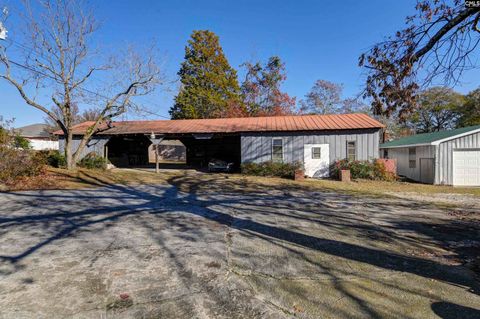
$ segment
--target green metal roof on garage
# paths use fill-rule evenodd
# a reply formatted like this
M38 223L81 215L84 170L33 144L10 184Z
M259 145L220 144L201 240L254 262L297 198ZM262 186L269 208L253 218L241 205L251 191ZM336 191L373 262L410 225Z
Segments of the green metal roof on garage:
M455 129L429 133L418 134L402 138L381 144L379 148L394 148L415 146L430 145L437 145L442 142L448 140L467 135L475 133L480 130L480 125L475 125L477 126L472 126Z

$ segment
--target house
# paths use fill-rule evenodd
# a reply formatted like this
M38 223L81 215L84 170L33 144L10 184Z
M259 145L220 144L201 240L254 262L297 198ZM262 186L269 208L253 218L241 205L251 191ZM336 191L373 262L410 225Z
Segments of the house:
M313 177L325 177L329 175L329 166L337 160L348 158L354 160L366 160L378 158L380 131L384 125L365 114L342 114L340 115L313 115L211 119L140 121L121 121L104 124L99 132L94 135L82 155L94 152L106 157L116 166L132 166L148 164L148 149L151 144L157 144L165 140L179 140L186 148L186 163L191 166L205 167L212 158L216 158L235 163L237 168L243 163L253 162L258 163L268 161L293 163L298 162L303 164L307 175ZM74 147L79 145L81 137L92 122L86 122L73 127ZM60 149L63 149L64 139L60 134Z
M383 157L397 160L397 173L415 181L431 184L439 184L459 186L480 186L480 125L450 130L431 133L419 134L388 142L380 145Z
M32 149L37 150L59 150L59 142L54 137L48 130L48 125L39 123L41 124L34 124L21 127L15 129L14 131L20 136L28 140Z

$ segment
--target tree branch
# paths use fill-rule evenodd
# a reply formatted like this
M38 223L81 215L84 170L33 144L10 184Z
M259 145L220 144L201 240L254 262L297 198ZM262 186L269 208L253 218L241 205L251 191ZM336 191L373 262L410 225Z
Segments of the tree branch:
M423 56L431 50L437 42L441 40L447 33L458 25L465 20L480 10L477 8L470 8L462 11L452 19L448 22L434 34L426 44L415 52L410 59L410 62L413 63L419 60Z

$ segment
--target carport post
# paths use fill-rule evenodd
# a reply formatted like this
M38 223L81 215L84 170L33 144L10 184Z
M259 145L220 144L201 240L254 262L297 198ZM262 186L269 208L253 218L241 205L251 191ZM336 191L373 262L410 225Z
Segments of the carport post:
M159 161L158 148L158 144L156 144L155 146L154 144L155 150L155 160L156 164L155 171L158 175L159 171Z
M153 131L150 135L150 139L152 143L155 148L155 173L159 173L159 160L158 147L160 143L164 138L164 135L156 135Z

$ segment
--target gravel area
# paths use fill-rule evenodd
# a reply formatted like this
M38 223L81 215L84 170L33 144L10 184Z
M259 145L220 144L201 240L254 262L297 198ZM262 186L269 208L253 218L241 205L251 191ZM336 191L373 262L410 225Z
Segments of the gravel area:
M81 190L61 190L0 193L0 318L405 318L480 318L480 285L474 271L480 245L480 227L476 215L442 209L414 199L398 199L348 195L331 191L310 191L299 186L264 186L240 179L230 179L220 175L178 173L162 185L114 186Z
M448 193L440 193L422 194L410 192L402 192L390 193L386 193L403 199L419 201L451 205L478 210L480 211L480 200L478 196L468 194Z

